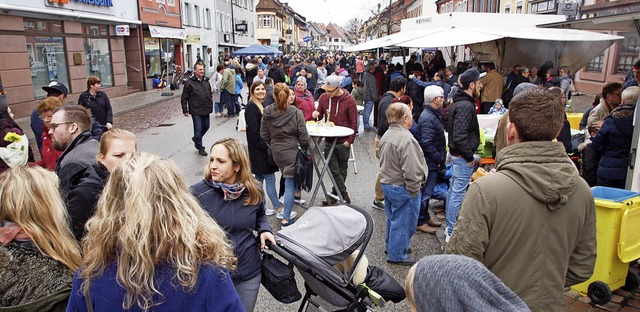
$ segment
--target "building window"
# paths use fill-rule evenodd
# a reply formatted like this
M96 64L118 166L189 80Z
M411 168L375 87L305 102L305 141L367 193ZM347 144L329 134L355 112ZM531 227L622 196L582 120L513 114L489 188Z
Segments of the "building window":
M99 77L104 87L113 87L113 82L111 56L109 44L108 31L109 26L103 25L91 25L83 24L83 34L91 36L88 38L84 38L84 49L86 65L86 77L93 76Z
M605 55L604 51L603 53L595 57L588 63L586 67L586 71L593 72L595 72L602 73Z
M259 15L259 21L258 28L273 28L274 26L273 19L274 21L274 16L272 15Z
M222 19L222 13L220 11L216 11L216 28L219 33L222 29L223 22Z
M195 25L193 26L200 27L201 25L200 9L199 6L195 5L194 6L194 13L195 17L194 22L195 20Z
M204 27L208 29L212 28L211 27L211 13L209 8L206 8L205 11L205 16Z
M640 50L640 38L636 32L630 32L626 33L620 33L617 35L625 37L618 50L617 60L616 65L616 73L620 73L624 74L628 72L638 57Z
M185 2L184 5L184 19L183 24L189 26L187 25L191 25L192 19L192 8L191 4Z
M42 90L42 86L46 86L52 81L57 81L69 86L69 81L66 52L64 44L63 29L62 21L51 21L45 20L24 18L23 23L27 45L27 50L31 74L33 91L35 99L40 99L46 97L46 92Z

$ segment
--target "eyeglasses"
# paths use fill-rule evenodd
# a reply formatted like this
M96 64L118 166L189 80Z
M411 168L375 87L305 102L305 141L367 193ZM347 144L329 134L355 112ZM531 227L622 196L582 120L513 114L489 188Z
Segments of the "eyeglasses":
M65 124L71 124L75 122L62 122L60 123L51 123L50 126L51 129L54 130L59 126Z

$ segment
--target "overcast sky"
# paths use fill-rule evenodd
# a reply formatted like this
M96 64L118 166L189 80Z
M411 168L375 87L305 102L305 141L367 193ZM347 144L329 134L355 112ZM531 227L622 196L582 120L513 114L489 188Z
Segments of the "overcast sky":
M372 15L371 10L376 10L377 2L383 2L382 8L388 5L388 1L380 0L317 0L313 1L305 0L282 0L282 2L286 2L298 13L305 17L308 21L321 22L325 24L332 22L341 26L345 25L347 21L355 17L366 20Z

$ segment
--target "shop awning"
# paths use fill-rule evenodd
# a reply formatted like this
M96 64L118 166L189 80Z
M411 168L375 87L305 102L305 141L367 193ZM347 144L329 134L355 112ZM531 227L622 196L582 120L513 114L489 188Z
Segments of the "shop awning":
M30 14L47 15L53 15L81 20L96 20L109 23L110 24L133 24L140 25L142 21L117 18L113 16L94 14L85 12L71 11L61 9L55 10L36 8L6 4L0 3L0 10L5 11L12 11L25 13L24 15Z
M149 29L151 37L158 38L163 38L182 39L182 40L186 39L186 30L184 29L155 26L149 25Z

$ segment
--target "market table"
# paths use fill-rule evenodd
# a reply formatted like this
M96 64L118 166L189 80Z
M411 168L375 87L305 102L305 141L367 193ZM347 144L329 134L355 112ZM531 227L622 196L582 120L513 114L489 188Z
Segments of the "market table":
M327 200L333 195L328 192L327 191L323 181L324 174L329 170L329 162L336 146L337 138L349 136L353 134L354 130L348 127L336 126L328 126L321 124L316 124L314 125L307 125L307 131L315 143L313 148L318 152L322 159L321 161L314 158L314 168L318 178L318 182L315 187L310 201L308 207L312 206L318 193L319 187L322 187L324 193ZM328 154L326 155L319 149L320 141L324 138L336 138L331 144ZM329 176L333 187L336 191L337 197L339 203L344 203L344 199L339 191L335 180L331 174ZM322 164L322 168L318 167Z

